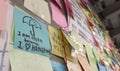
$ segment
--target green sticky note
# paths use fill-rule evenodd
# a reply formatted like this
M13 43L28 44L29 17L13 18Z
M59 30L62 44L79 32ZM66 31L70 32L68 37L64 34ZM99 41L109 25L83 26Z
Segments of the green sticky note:
M95 64L97 64L96 61L96 60L92 52L92 47L89 43L85 42L87 43L85 45L87 54L88 60L93 70L94 71L98 71L97 65Z
M92 50L93 54L96 59L97 62L101 61L100 60L97 50L94 48L92 48Z

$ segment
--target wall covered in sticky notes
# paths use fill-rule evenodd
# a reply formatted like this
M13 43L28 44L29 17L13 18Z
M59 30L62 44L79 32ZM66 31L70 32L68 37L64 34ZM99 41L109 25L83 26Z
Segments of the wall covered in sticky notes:
M113 46L111 46L105 43L111 43L112 45L111 39L108 34L107 34L103 24L101 24L101 22L98 16L91 11L89 7L89 0L0 0L0 20L0 33L0 71L118 71L119 69L120 63L116 55L118 50ZM106 38L108 40L106 40L102 38Z

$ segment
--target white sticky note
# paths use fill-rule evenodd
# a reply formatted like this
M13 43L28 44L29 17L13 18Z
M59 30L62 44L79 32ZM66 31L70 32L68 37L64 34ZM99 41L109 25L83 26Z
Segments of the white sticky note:
M10 59L11 67L12 71L53 71L52 68L52 66L51 66L49 58L47 57L35 54L22 51L14 49L13 50L13 45L11 45L9 46L10 50L9 52L10 54Z
M36 1L32 0L25 0L24 2L24 6L37 15L43 19L50 24L51 22L50 11L49 10L48 3L44 0L34 0Z

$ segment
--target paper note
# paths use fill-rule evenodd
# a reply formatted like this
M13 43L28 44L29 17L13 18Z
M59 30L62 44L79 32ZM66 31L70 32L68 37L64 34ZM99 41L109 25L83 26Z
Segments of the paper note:
M65 52L68 60L69 58L71 60L72 59L71 52L70 45L65 38L62 33L63 32L51 26L48 26L49 33L51 45L52 47L52 53L56 55L61 57L65 57ZM64 53L64 49L65 47L65 51Z
M11 71L53 71L51 66L49 58L44 56L39 55L26 52L14 49L13 50L13 45L10 44L9 47L10 62L11 66Z
M59 26L63 28L67 28L68 26L66 19L64 15L60 9L55 6L51 1L50 3L52 14L52 20Z
M22 12L22 10L19 10L16 6L14 9L14 21L15 27L14 25L15 29L15 33L14 44L14 48L17 49L30 52L43 55L48 56L50 55L50 47L51 49L50 45L48 32L47 27L45 24L39 21L26 13Z
M69 35L63 32L66 38L71 45L74 49L79 50L80 46L83 44L84 44L85 41L81 38L83 37L81 37L77 34L78 33L74 31L76 30L72 30L70 34Z
M35 0L37 1L29 0L25 0L24 2L24 6L37 15L50 24L51 24L51 18L49 9L48 4L45 0Z
M100 62L97 63L99 71L106 71L105 65L104 67Z
M85 44L87 55L88 59L91 66L93 70L94 71L98 71L97 65L96 64L96 60L92 52L92 46L88 43Z
M7 15L8 10L9 0L0 0L0 30L5 31L6 31L6 27Z
M77 56L79 61L82 66L84 70L85 71L92 71L92 69L88 62L88 61L85 54L80 55L79 53Z
M106 71L113 71L109 65L105 65Z
M82 71L82 70L78 62L74 62L68 61L67 62L68 71Z
M70 28L69 26L69 29L73 28L71 29L75 29L78 34L79 35L87 41L92 43L93 45L93 41L90 29L88 27L87 20L86 22L86 17L82 11L82 9L77 2L77 0L71 0L72 8L74 16L74 20L72 19L70 19L70 25L68 25L72 27ZM74 21L75 21L75 22L74 23ZM88 36L89 36L89 37L88 38Z
M73 18L73 14L71 2L68 0L66 0L65 3L67 11L67 14L71 17Z
M96 61L98 61L99 63L100 59L100 58L96 49L94 48L92 49L93 53L93 54L96 59Z
M58 6L62 9L63 8L62 5L61 0L52 0L56 2Z
M67 71L67 69L65 65L59 63L52 60L51 59L51 63L53 70L54 71Z

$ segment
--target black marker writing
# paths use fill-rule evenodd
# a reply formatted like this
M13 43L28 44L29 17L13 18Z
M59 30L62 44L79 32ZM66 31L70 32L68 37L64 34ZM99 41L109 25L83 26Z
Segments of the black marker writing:
M18 48L23 49L22 46L21 48L22 43L23 42L19 41L19 46L17 46Z
M35 28L37 28L41 30L41 25L37 22L38 21L33 18L28 16L24 16L23 19L23 23L29 24L27 25L32 27L32 30L30 30L30 34L33 36L35 36Z
M21 32L19 30L18 32L18 36L21 36Z
M28 50L31 46L31 44L29 43L25 43L26 51L28 51Z

